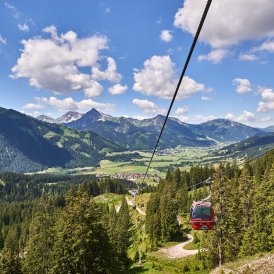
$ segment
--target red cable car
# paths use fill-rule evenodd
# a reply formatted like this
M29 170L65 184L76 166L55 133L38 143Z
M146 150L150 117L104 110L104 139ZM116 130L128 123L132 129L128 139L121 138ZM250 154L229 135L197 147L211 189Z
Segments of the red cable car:
M193 202L192 206L190 210L190 225L191 223L193 229L196 230L210 230L215 229L215 223L214 216L215 218L214 211L210 202L202 201L196 201L198 202Z

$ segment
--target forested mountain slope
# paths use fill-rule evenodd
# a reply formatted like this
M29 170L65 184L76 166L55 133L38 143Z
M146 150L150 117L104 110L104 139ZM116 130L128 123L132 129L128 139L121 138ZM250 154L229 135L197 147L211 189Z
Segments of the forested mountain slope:
M13 110L9 110L1 108L0 111L0 171L6 170L10 171L25 172L40 170L49 167L61 166L62 167L72 167L90 165L96 165L105 155L106 151L119 151L123 150L121 147L101 137L94 133L88 132L78 131L59 125L42 122L29 116L25 115Z
M270 252L274 250L274 202L274 150L251 162L246 162L241 170L235 162L233 165L222 163L219 166L210 177L214 177L211 186L211 196L210 201L215 211L216 223L216 230L200 234L200 245L203 250L200 255L201 260L204 261L208 268L212 268L219 264L237 260L242 258L264 252ZM191 184L198 182L194 178L192 173L182 172L178 169L172 173L168 172L166 179L160 182L157 192L152 194L147 207L146 222L146 228L152 247L159 246L166 242L176 239L176 235L182 233L177 221L178 214L188 214L192 201L202 199L208 196L208 193L204 187L202 192L195 190L189 193L188 191L192 189ZM198 169L194 171L198 180L202 181L206 171Z
M121 117L114 117L100 112L93 108L79 119L67 124L71 128L94 132L117 143L131 150L142 149L152 149L157 141L157 137L163 124L165 117L162 115L158 115L154 118L139 120L131 118ZM199 125L195 125L184 123L175 118L169 118L166 125L160 144L160 148L173 148L180 145L183 146L208 146L213 145L219 142L237 142L262 132L258 129L253 128L239 123L224 119L216 119Z
M215 152L213 152L214 155L226 157L240 157L245 156L252 157L258 154L259 153L263 153L269 150L274 147L274 133L263 133L256 135L240 142L224 147L219 150Z

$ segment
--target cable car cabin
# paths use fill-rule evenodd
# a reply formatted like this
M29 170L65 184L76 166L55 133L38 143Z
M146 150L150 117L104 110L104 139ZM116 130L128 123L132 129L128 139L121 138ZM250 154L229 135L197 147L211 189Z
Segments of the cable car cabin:
M190 210L190 225L191 223L193 229L196 230L210 230L215 229L214 212L210 202L198 201L200 202L193 202L192 206Z

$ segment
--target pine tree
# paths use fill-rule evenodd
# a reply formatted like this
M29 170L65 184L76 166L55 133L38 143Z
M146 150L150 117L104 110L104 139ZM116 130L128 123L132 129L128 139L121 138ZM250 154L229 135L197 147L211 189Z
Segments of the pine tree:
M48 273L52 266L52 262L53 256L52 252L53 248L55 233L55 224L54 220L52 216L52 211L46 203L45 205L45 201L42 201L37 211L34 215L30 225L29 233L29 237L25 251L25 258L23 262L23 268L26 273Z
M122 264L124 268L127 268L130 262L127 255L127 250L130 244L129 240L130 236L129 227L130 229L130 221L129 210L127 202L125 196L124 196L122 200L121 206L118 214L116 231L117 237L117 249L119 260Z
M271 173L270 171L267 171L265 175L262 178L261 183L257 187L256 192L254 196L254 229L256 232L254 239L255 252L271 251L274 246L273 238L274 212L274 178L270 175ZM272 174L274 174L274 171L272 170Z
M242 173L239 179L239 194L241 198L239 205L239 211L241 215L241 223L242 225L241 232L243 239L240 250L240 256L252 255L255 253L254 244L254 235L255 235L254 231L253 222L254 222L253 217L254 193L254 184L251 176L252 172L250 165L245 165Z
M58 273L112 273L115 267L111 252L112 250L107 233L101 222L101 213L98 207L93 200L91 200L87 193L79 189L77 190L71 191L67 194L66 203L64 210L57 226L57 235L54 247L54 254L55 258L53 272Z
M21 268L21 260L17 254L9 249L5 247L4 248L1 252L0 259L0 273L3 274L20 274L22 273Z

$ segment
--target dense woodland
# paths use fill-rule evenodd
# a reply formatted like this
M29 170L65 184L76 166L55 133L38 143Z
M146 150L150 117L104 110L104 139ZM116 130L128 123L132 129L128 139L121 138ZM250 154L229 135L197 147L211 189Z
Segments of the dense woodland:
M137 187L134 183L128 181L105 179L98 180L91 176L72 176L25 175L10 173L2 173L0 177L0 195L1 199L0 226L0 247L1 251L0 262L0 273L121 273L129 266L129 260L127 256L127 250L130 238L129 231L130 222L128 206L124 197L119 212L116 212L115 208L95 203L92 197L105 193L124 194L128 188Z
M247 256L253 255L260 252L268 252L274 249L274 153L269 153L256 161L246 162L241 170L235 162L231 165L226 163L221 163L216 170L203 168L198 168L195 173L201 181L209 175L214 178L211 188L212 195L211 202L215 211L217 226L216 230L202 233L201 245L204 251L199 254L199 258L203 260L205 267L211 268L220 263L231 261ZM187 215L192 201L204 198L209 194L208 188L204 187L198 190L191 190L191 184L196 181L191 179L191 173L182 172L178 169L172 173L168 172L165 180L160 182L157 192L152 194L148 206L146 220L146 230L149 236L151 247L155 248L163 243L174 240L180 235L184 237L184 231L178 223L177 217L180 213L182 216Z
M128 251L132 242L132 233L137 233L125 198L122 199L120 210L111 205L97 203L93 197L103 193L111 192L122 195L130 188L137 187L133 182L106 179L98 180L91 176L71 176L25 175L4 172L0 177L0 250L0 273L126 273L133 262L128 256ZM145 228L148 236L146 252L155 249L166 242L184 238L190 227L178 224L178 216L186 217L193 199L202 199L208 195L208 186L199 185L200 189L193 189L193 185L210 177L214 178L212 186L212 195L211 199L216 215L217 229L213 231L203 232L200 241L205 251L201 251L196 259L203 262L203 267L207 269L212 268L220 262L224 263L261 252L274 250L274 152L252 162L246 162L241 170L236 163L231 164L221 163L218 168L208 166L202 167L193 167L188 171L175 170L167 173L165 180L161 181L156 189L152 187L144 187L143 192L152 192L147 206Z

